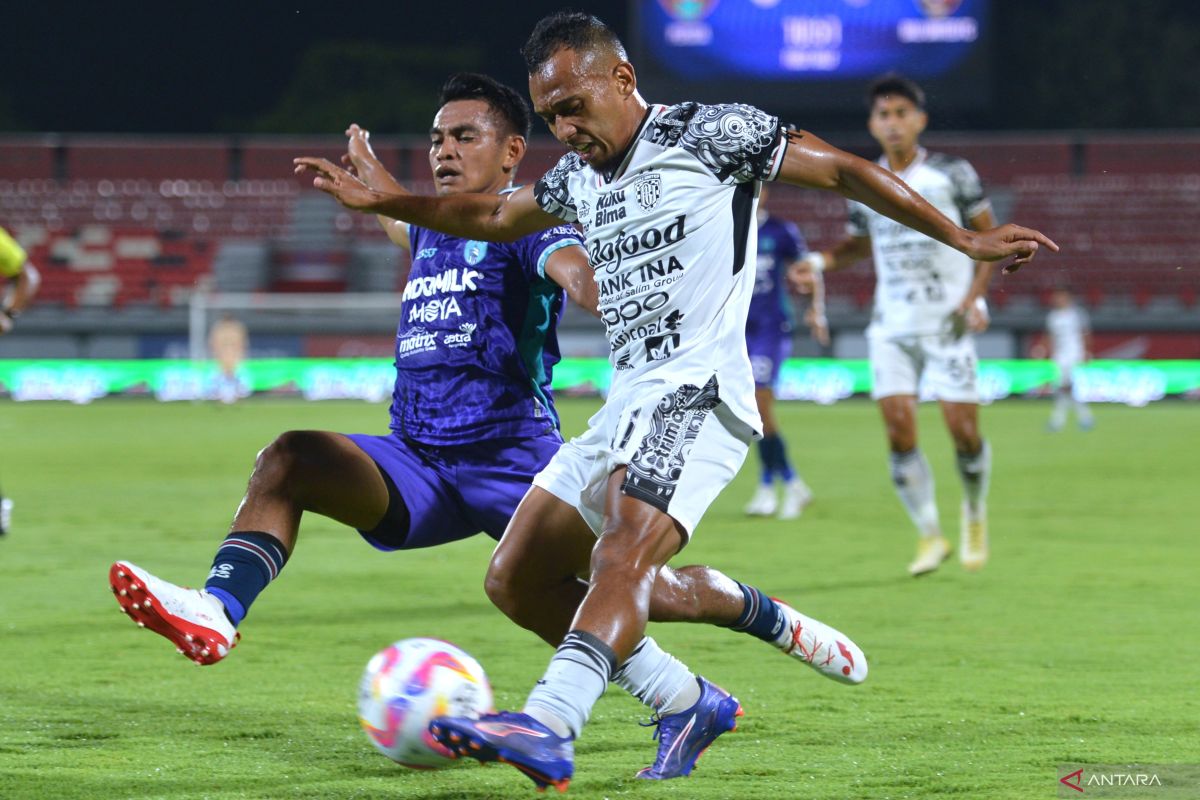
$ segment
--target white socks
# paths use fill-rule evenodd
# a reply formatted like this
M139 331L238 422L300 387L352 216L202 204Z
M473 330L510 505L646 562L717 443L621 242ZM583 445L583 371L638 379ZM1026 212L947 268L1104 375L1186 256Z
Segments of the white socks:
M630 656L613 675L612 681L662 716L687 710L699 699L700 691L696 676L679 660L662 650L653 639L645 637L635 648Z
M926 537L941 536L941 531L935 499L934 482L931 470L927 461L918 447L903 453L891 452L889 458L892 479L898 495L921 536Z
M610 663L603 655L612 651L592 636L581 631L572 631L554 655L545 674L530 694L523 711L560 736L576 738L589 717L591 708L603 693L608 679L600 680ZM700 697L700 686L695 675L681 662L661 649L653 639L645 637L638 644L631 655L611 676L610 680L662 716L678 713L692 707Z

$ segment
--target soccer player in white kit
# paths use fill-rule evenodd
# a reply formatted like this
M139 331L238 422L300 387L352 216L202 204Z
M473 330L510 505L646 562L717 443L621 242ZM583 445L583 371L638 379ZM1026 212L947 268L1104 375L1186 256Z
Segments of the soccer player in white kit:
M1047 315L1046 325L1051 345L1051 356L1059 371L1053 410L1047 429L1052 432L1060 431L1064 427L1070 408L1074 406L1077 422L1081 430L1088 431L1094 427L1094 418L1089 408L1074 392L1073 375L1075 368L1091 359L1091 336L1090 321L1086 312L1077 305L1070 290L1060 286L1053 293L1051 302L1054 309Z
M993 265L974 261L969 255L902 225L859 202L849 202L848 238L828 250L808 255L792 273L798 283L814 272L842 269L872 254L877 277L872 320L867 330L873 395L881 410L890 447L890 470L895 489L919 533L917 554L908 571L916 577L933 571L952 553L939 522L932 471L917 442L916 405L922 388L940 401L943 416L954 443L964 495L961 516L960 560L966 569L981 569L988 557L986 501L991 468L991 448L979 431L976 353L972 334L984 330L989 322L984 298ZM955 223L982 231L996 225L976 172L966 160L928 152L917 141L927 122L924 93L914 82L896 74L875 80L868 92L869 130L884 150L878 165L893 172Z
M586 14L563 12L541 20L524 48L535 110L570 152L535 185L503 197L463 194L438 198L374 191L331 162L314 158L297 159L297 169L317 172L314 185L349 207L398 218L420 226L486 241L506 240L574 220L581 224L596 277L616 375L608 399L585 433L563 446L526 495L495 553L486 584L489 594L504 610L522 561L537 558L539 543L586 525L597 537L578 565L589 573L589 586L564 639L520 713L501 712L478 719L440 718L430 726L437 740L464 756L513 764L540 786L565 787L573 773L573 742L610 679L643 637L654 581L662 566L688 542L708 505L735 475L760 427L744 331L754 277L755 211L759 181L776 179L803 186L839 191L978 258L1031 260L1040 245L1058 249L1044 234L1011 225L980 233L961 229L888 171L830 146L807 132L784 130L778 119L746 105L648 105L637 91L636 75L618 38L603 22ZM687 774L706 745L731 726L738 703L726 692L692 680L691 693L700 695L690 710L659 716L660 759L640 776L660 778ZM817 660L852 683L866 674L860 651L840 639Z

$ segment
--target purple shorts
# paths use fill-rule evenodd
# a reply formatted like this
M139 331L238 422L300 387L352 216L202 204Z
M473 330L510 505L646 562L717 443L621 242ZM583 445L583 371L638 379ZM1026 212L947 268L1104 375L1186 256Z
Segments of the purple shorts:
M363 450L391 480L409 513L408 530L399 530L387 524L390 515L373 531L358 531L370 544L383 551L429 547L469 537L481 531L499 541L518 504L532 484L532 479L549 461L563 443L557 431L526 439L504 438L452 446L432 446L406 440L394 433L384 436L353 434L347 436Z
M792 343L792 336L790 332L785 333L777 330L766 332L747 332L747 347L756 386L769 388L774 386L778 379L782 364L791 353Z

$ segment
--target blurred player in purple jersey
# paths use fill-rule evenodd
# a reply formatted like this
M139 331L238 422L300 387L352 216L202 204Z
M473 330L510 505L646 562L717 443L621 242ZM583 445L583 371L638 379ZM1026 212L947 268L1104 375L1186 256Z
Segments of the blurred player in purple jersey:
M755 385L755 397L763 426L763 436L758 442L762 479L744 513L754 516L770 516L776 514L783 520L798 518L812 498L812 491L791 465L774 411L774 390L783 362L791 354L794 311L794 301L786 280L789 267L808 251L801 233L793 223L770 214L766 206L768 191L765 184L761 191L757 215L758 229L758 247L757 268L746 329L746 339ZM829 341L823 313L823 284L815 284L812 290L813 301L807 317L817 339L823 344ZM783 498L781 504L776 489L776 481L783 483Z

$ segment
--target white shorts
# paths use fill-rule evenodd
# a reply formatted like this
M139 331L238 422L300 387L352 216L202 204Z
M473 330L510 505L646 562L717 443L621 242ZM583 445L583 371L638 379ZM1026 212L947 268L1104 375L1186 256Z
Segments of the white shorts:
M543 470L534 477L533 483L577 508L597 536L602 532L609 475L622 466L628 468L621 488L625 495L636 497L670 515L683 529L688 540L710 504L735 477L747 456L753 433L720 399L715 375L703 388L690 384L672 388L666 383L647 384L610 400L590 419L588 431L564 444Z
M868 335L869 355L872 377L871 398L876 399L899 395L909 395L955 403L980 403L976 376L978 364L973 337L966 335L958 338L937 334L891 338L875 335Z

